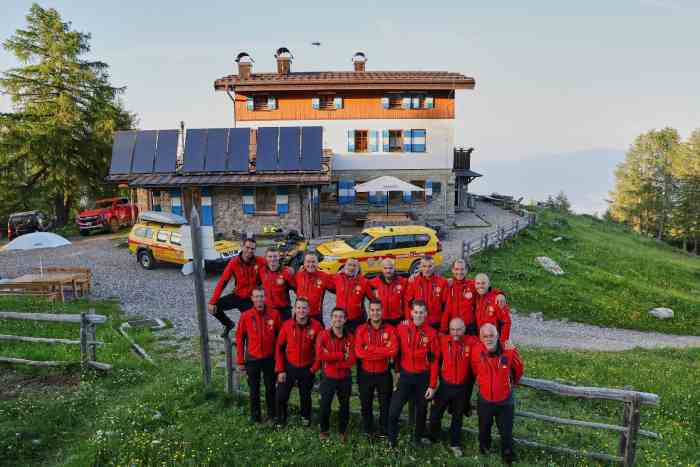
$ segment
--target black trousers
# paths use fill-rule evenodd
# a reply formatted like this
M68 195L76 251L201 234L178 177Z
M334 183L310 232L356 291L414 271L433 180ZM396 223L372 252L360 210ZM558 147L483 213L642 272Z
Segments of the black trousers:
M285 306L287 307L277 309L280 315L281 321L285 321L291 318L291 315L292 311L291 306Z
M216 309L213 316L224 326L228 328L233 328L235 323L226 315L224 311L232 309L237 309L242 312L252 307L252 301L247 298L242 298L234 293L220 297L216 304Z
M348 427L350 411L349 403L352 385L352 379L349 377L342 379L332 379L324 376L321 381L320 386L320 393L321 397L320 404L320 432L328 432L330 427L330 417L333 398L337 395L339 406L339 433L345 433Z
M390 371L379 373L373 373L365 372L360 368L358 378L359 393L361 404L361 412L364 432L368 434L374 433L375 429L373 410L374 393L377 393L379 405L379 432L385 435L388 431L388 426L389 408L393 386L393 379Z
M512 433L514 417L514 404L512 400L500 403L494 403L484 400L480 396L477 405L477 409L479 421L479 440L480 448L486 450L490 449L491 445L491 432L494 418L501 438L501 453L505 456L512 455L513 449L513 437Z
M311 398L311 394L314 382L314 376L311 372L311 366L299 368L288 363L285 365L286 377L286 382L277 385L277 414L279 423L286 423L288 412L288 403L292 389L296 384L299 390L300 408L300 413L303 418L310 419L312 403Z
M250 413L252 421L259 422L261 419L260 392L261 376L265 386L265 399L268 418L274 418L276 413L276 395L274 365L274 359L270 356L269 358L250 360L245 362L245 366L250 390Z
M451 410L450 445L457 447L461 446L461 439L462 423L464 411L467 404L467 385L454 385L441 381L440 385L436 394L435 394L430 414L430 430L432 439L437 439L441 430L441 422L444 414L449 406Z
M389 440L394 447L397 443L399 428L399 419L404 406L410 399L415 402L415 423L414 440L418 441L425 435L427 408L428 401L424 397L429 384L429 372L413 373L402 371L399 378L398 388L393 394L391 401L389 416Z

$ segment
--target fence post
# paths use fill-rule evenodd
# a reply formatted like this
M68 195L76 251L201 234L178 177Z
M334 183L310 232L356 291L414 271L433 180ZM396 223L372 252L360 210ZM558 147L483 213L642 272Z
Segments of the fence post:
M517 218L515 221L515 233L519 232L520 228L519 230L519 221Z
M226 366L226 393L232 396L235 395L236 386L234 386L234 380L236 372L233 367L233 354L231 338L228 334L224 339L225 350L226 360L225 364Z
M202 246L199 215L196 208L193 208L191 213L190 232L192 243L194 272L193 279L195 291L196 317L197 316L200 335L200 345L202 372L202 379L204 390L209 389L211 385L211 369L209 340L207 324L207 305L204 295L204 277L202 251Z
M488 248L488 234L484 234L483 239L483 248L484 250Z
M89 342L87 345L89 352L89 361L97 361L96 352L97 347L96 340L97 342L96 333L96 324L91 321L88 325L88 330L87 337ZM89 311L89 315L94 315L95 311L92 307Z
M81 366L85 369L88 359L88 330L89 322L87 316L85 312L81 312L80 333L80 344L81 362Z
M623 459L623 467L633 467L635 460L637 439L640 426L640 402L639 395L635 394L632 401L625 403L623 415L623 425L627 427L627 431L620 434L619 454Z
M461 256L463 260L466 259L465 249L466 247L466 241L464 240L462 240L462 247L461 252L462 252Z

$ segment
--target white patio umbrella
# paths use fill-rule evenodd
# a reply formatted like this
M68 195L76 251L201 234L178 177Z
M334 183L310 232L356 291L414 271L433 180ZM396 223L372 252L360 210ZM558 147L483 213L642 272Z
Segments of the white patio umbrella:
M60 235L49 232L35 232L33 233L23 235L9 242L3 249L3 251L18 250L28 250L48 248L54 248L69 245L72 243ZM40 255L40 272L43 276L43 257Z
M388 193L397 191L404 192L422 192L424 189L395 177L391 176L382 176L357 185L354 188L355 192L374 192L381 191L387 193L387 215L389 212L389 198Z

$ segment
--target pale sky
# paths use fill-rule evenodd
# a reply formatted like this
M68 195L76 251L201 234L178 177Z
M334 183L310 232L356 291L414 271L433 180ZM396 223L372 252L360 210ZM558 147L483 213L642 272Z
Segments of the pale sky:
M668 125L677 128L684 137L694 128L700 127L700 26L700 4L697 0L517 1L354 1L350 2L316 1L164 1L160 0L109 2L73 0L41 2L41 6L57 8L75 29L92 33L92 56L110 64L113 84L128 87L123 98L128 109L138 114L141 128L175 128L181 119L190 127L222 127L232 123L232 109L226 94L213 92L213 80L235 71L233 60L238 51L247 51L255 60L254 71L275 71L274 50L286 45L295 56L291 70L352 70L351 58L355 51L364 51L368 56L367 70L443 70L461 72L477 79L474 91L458 91L457 144L476 147L475 156L482 160L523 159L536 156L602 148L626 149L638 133ZM3 40L24 24L31 1L3 0L0 34ZM0 50L0 71L16 65L13 57ZM0 109L9 110L8 99L2 98ZM310 45L320 40L320 48Z

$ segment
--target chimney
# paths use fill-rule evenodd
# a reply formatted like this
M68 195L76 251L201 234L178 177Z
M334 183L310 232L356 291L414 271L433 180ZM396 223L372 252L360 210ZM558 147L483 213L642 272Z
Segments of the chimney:
M365 65L367 60L366 55L362 52L356 52L352 59L352 60L354 67L354 71L357 72L364 72L365 70Z
M245 52L241 52L236 57L235 61L238 65L238 70L240 80L246 80L250 79L251 75L253 59Z
M285 47L280 47L276 52L275 56L277 63L277 68L278 74L286 75L290 73L290 69L291 61L293 57L290 51Z

